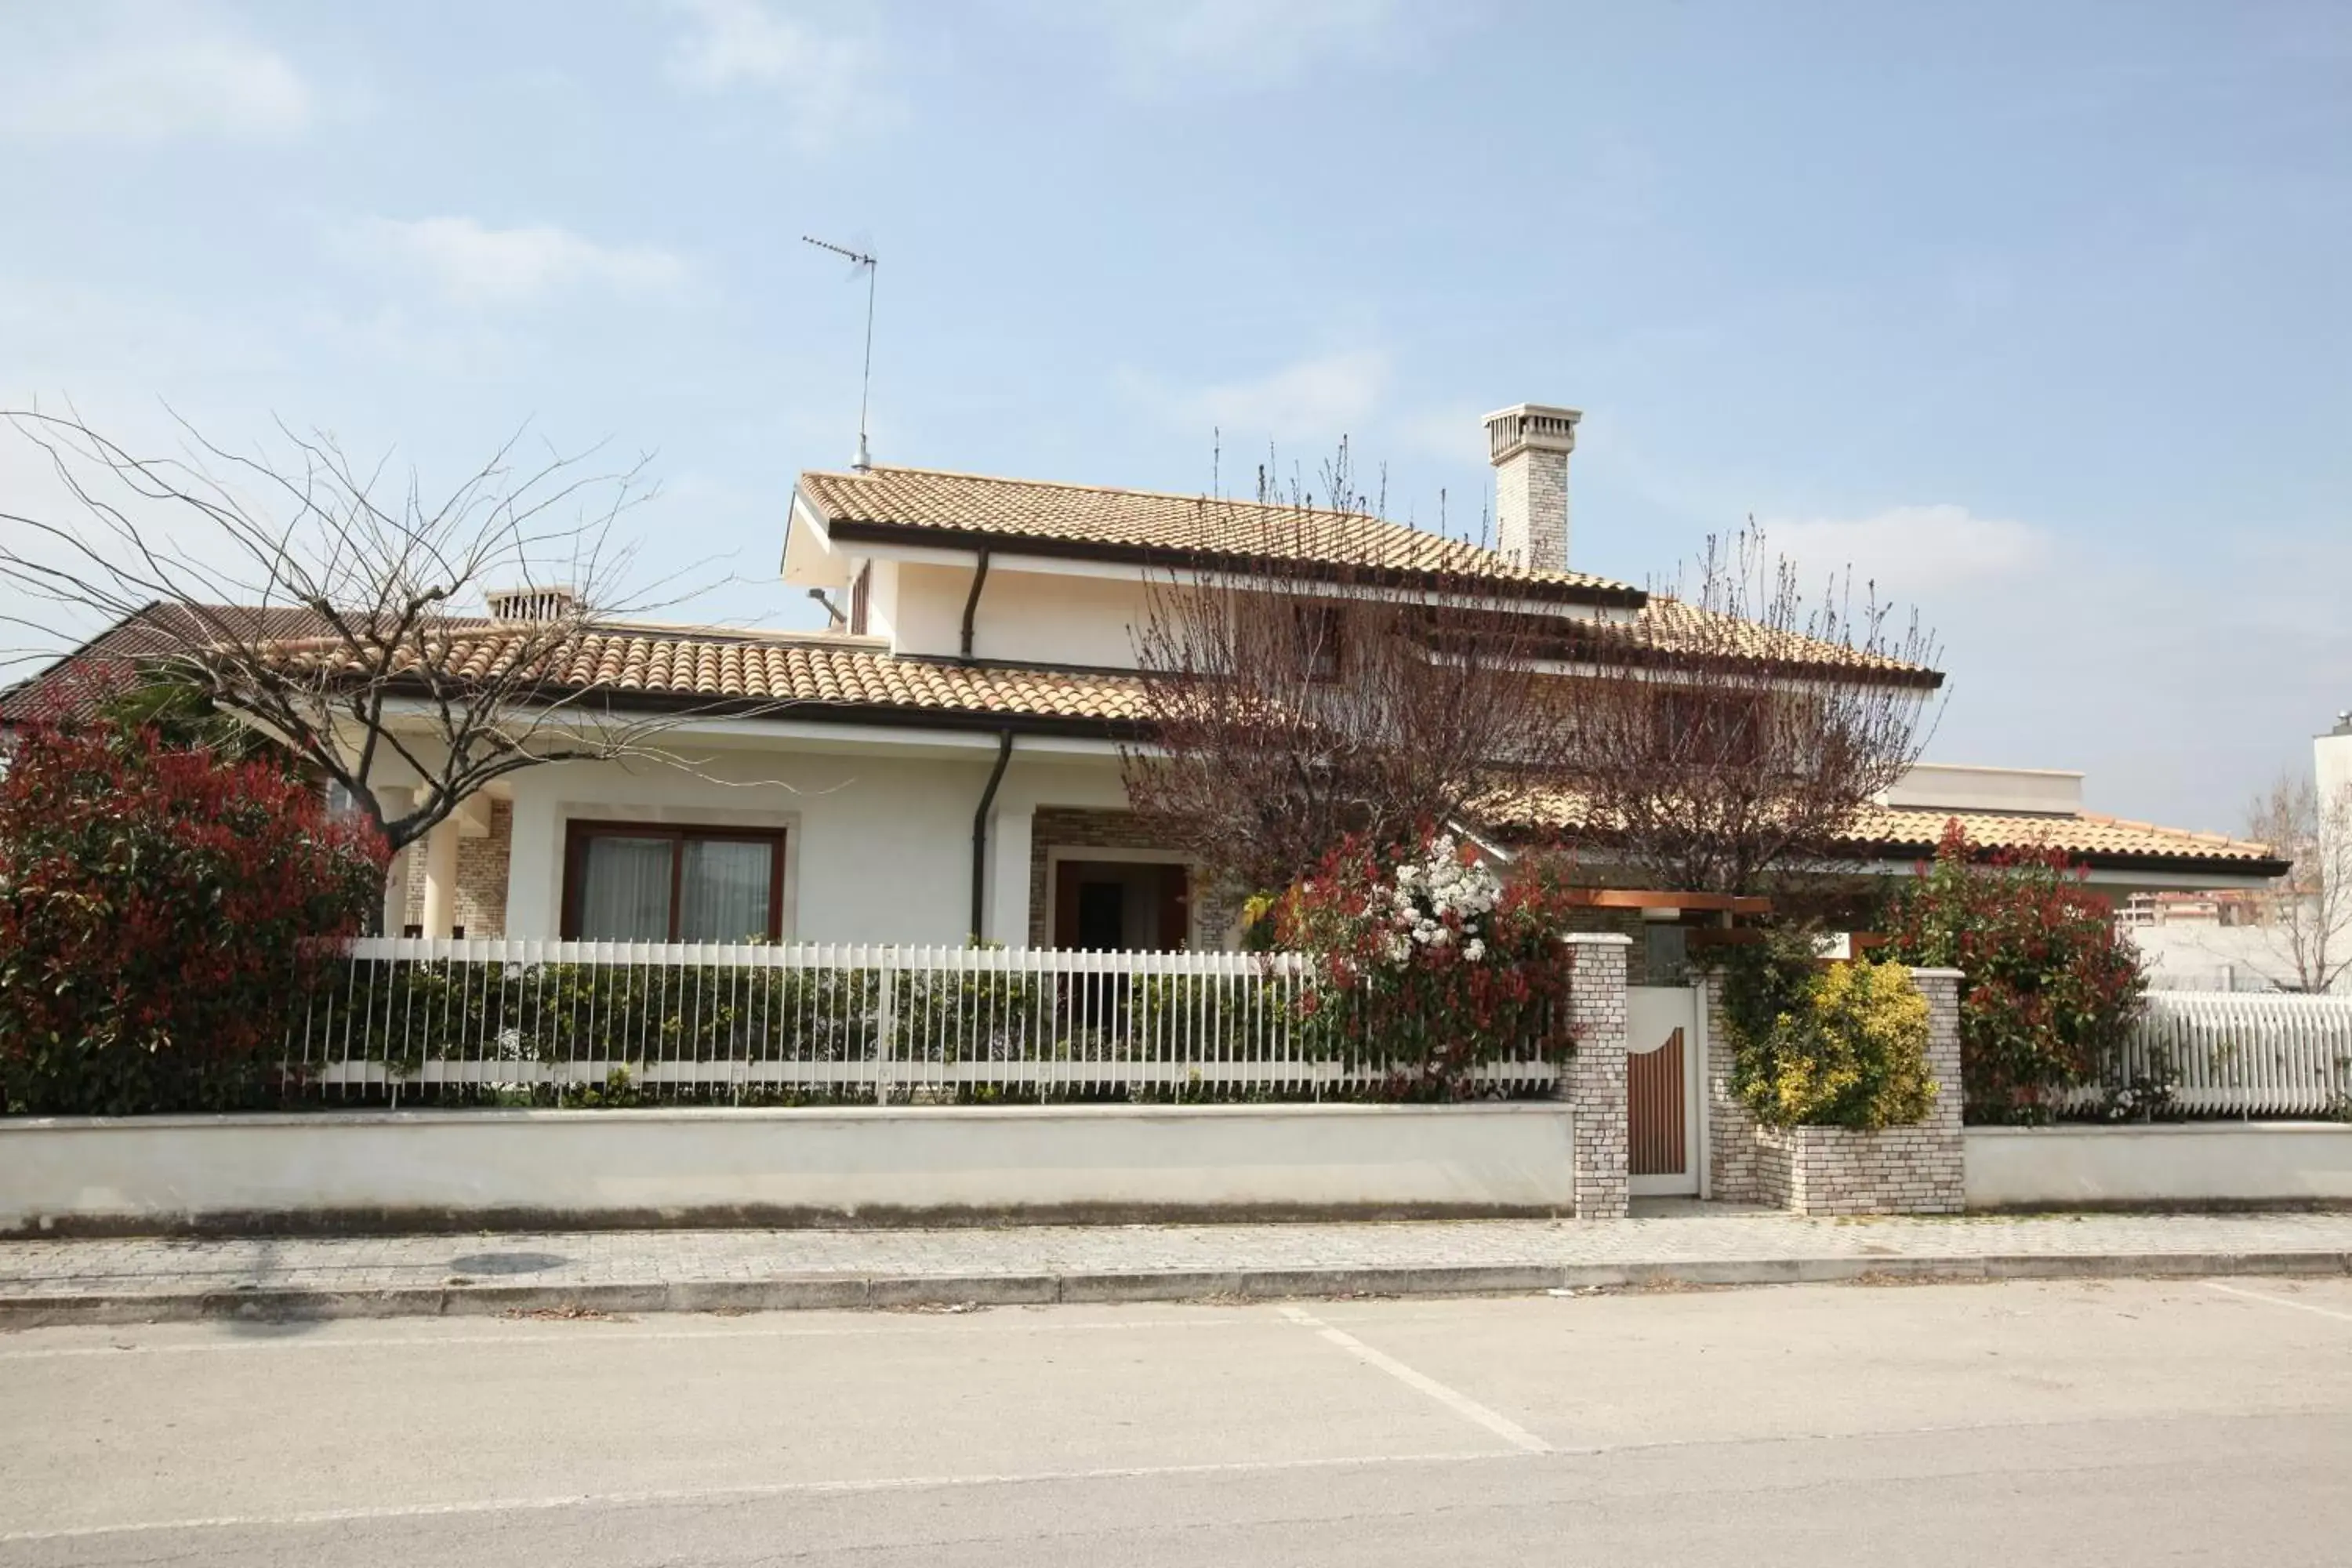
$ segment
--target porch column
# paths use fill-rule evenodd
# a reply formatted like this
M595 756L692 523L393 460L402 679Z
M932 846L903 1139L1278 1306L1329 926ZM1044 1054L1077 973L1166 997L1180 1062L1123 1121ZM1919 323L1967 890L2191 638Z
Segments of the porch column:
M1627 1081L1629 936L1612 932L1574 932L1564 935L1570 968L1570 1016L1576 1045L1560 1091L1572 1104L1572 1154L1576 1215L1580 1218L1620 1218L1627 1215L1629 1194L1629 1140Z
M1034 838L1034 805L1000 804L993 814L990 835L985 939L1010 947L1027 947L1030 943L1031 862Z
M407 892L418 850L413 847L399 852L387 868L381 932L388 937L399 937L407 922ZM405 814L412 805L413 791L402 786L381 786L373 790L384 818L395 818Z
M453 934L457 890L459 824L453 816L436 825L425 837L423 859L424 885L421 921L425 937L446 940Z

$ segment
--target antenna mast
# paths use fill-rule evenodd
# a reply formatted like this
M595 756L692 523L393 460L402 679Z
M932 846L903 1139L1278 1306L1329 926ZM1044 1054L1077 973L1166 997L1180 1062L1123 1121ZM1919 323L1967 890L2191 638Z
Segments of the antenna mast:
M838 255L865 269L868 281L868 294L856 456L853 467L860 472L871 468L867 437L867 412L870 391L875 291L878 269L878 257L804 235L803 241L820 249Z

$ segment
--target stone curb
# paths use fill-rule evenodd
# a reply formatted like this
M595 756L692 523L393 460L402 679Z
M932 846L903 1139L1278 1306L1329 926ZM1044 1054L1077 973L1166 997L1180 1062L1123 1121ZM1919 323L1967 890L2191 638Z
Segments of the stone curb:
M510 1284L339 1290L309 1289L0 1296L0 1328L215 1320L465 1317L534 1312L623 1314L1214 1300L1265 1300L1354 1296L1424 1297L1524 1294L1554 1289L1721 1288L1807 1283L2058 1279L2119 1277L2310 1276L2352 1274L2352 1251L2228 1253L1989 1254L1957 1257L1855 1257L1647 1262L904 1276L809 1275L765 1279L564 1286Z

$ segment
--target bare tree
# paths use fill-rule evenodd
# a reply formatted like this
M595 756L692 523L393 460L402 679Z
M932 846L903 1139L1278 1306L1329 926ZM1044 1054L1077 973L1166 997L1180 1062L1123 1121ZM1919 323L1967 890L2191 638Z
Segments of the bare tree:
M2248 809L2249 836L2293 863L2290 870L2273 884L2252 934L2252 942L2267 951L2295 991L2328 993L2352 971L2352 784L2324 796L2311 776L2284 773Z
M1752 522L1730 541L1709 538L1693 594L1654 589L1649 604L1630 620L1577 620L1563 626L1559 658L1574 671L1556 693L1566 722L1566 793L1552 802L1551 820L1582 839L1589 855L1614 861L1655 886L1685 891L1753 893L1800 870L1831 870L1846 853L1871 803L1914 765L1932 727L1929 704L1943 678L1932 668L1939 648L1914 616L1899 633L1871 591L1855 610L1849 584L1833 577L1819 601L1806 601L1790 562L1769 554Z
M282 431L289 457L231 453L187 426L182 456L141 458L72 416L0 411L16 432L47 453L68 500L62 520L1 510L0 580L38 601L116 622L142 616L156 633L137 662L143 676L187 689L268 733L302 766L341 785L397 849L419 839L488 783L530 767L567 760L677 759L654 742L693 714L615 709L594 672L595 637L610 619L651 608L645 597L621 604L632 552L614 540L614 523L646 493L638 466L606 473L562 454L526 459L513 439L446 493L428 497L416 475L355 465L331 436ZM406 800L390 806L377 787L396 773Z
M1539 623L1492 607L1494 586L1464 572L1470 548L1430 534L1423 566L1364 565L1366 531L1386 528L1355 488L1346 443L1321 471L1322 505L1296 483L1286 497L1262 468L1257 505L1202 500L1202 535L1219 546L1156 584L1136 639L1150 742L1122 753L1127 793L1137 810L1226 885L1262 890L1290 885L1351 833L1389 844L1465 817L1470 805L1540 773L1557 721L1541 695Z

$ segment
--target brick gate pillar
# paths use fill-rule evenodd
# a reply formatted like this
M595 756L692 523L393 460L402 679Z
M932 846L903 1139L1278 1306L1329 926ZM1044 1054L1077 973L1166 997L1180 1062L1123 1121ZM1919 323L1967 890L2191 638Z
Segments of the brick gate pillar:
M1627 989L1631 941L1621 933L1575 932L1564 936L1570 965L1570 1014L1576 1046L1559 1091L1572 1103L1573 1176L1577 1215L1587 1218L1616 1218L1627 1214L1629 1188L1629 1138L1627 1096Z

